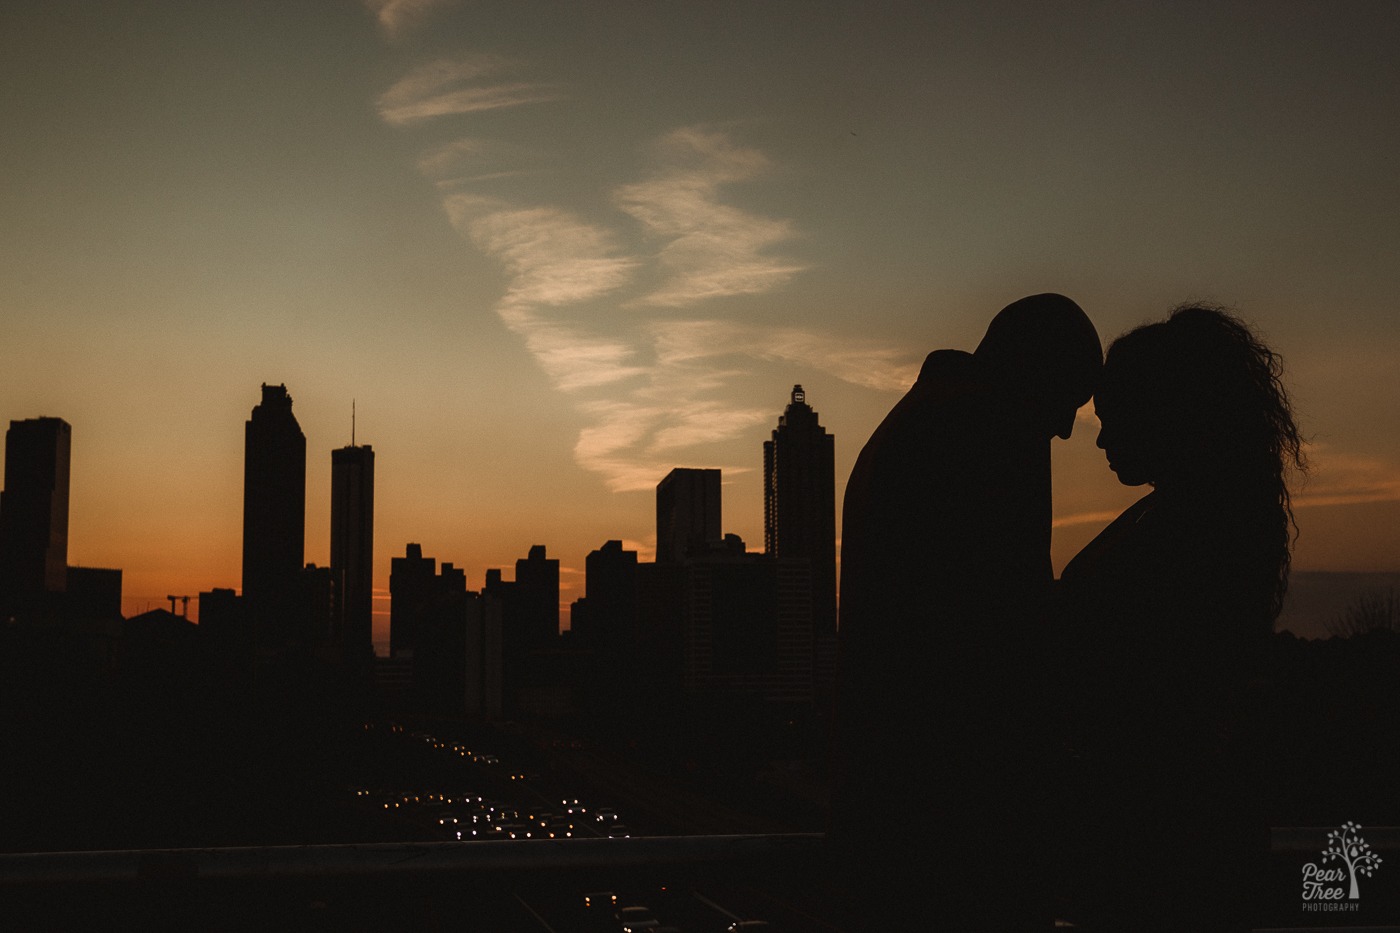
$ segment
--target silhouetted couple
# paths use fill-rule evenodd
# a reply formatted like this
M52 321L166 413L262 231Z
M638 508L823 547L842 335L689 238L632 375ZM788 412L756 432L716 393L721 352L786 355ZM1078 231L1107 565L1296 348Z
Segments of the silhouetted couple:
M1262 863L1267 841L1247 810L1236 714L1252 651L1268 637L1285 587L1292 525L1284 468L1301 464L1298 435L1281 385L1277 358L1232 316L1214 308L1185 308L1115 340L1104 359L1096 330L1082 310L1063 295L1044 294L1017 301L997 314L974 353L938 350L862 450L847 486L842 537L838 787L832 814L831 836L865 918L925 929L1006 931L1051 928L1052 914L1069 912L1087 930L1232 929L1254 904L1247 867ZM1078 411L1092 396L1102 428L1098 439L1121 483L1154 487L1079 553L1055 582L1051 566L1050 440L1069 437Z

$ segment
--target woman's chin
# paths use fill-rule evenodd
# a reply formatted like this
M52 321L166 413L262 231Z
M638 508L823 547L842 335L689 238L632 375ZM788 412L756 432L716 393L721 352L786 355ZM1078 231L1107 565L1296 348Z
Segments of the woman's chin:
M1131 487L1141 486L1150 482L1147 478L1136 473L1129 467L1122 467L1111 461L1108 464L1110 469L1114 472L1120 484Z

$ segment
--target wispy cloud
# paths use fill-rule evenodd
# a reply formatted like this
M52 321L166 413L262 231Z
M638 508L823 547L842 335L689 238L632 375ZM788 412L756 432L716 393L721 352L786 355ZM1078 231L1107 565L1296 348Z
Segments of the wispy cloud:
M482 152L486 145L481 139L463 138L431 148L420 156L417 163L420 172L430 178L438 179L454 173L465 160Z
M616 491L642 490L654 486L664 473L661 463L638 454L644 449L646 440L666 416L665 410L622 399L581 403L579 410L594 422L581 430L574 449L575 460L582 468L604 476L610 488Z
M470 192L472 184L538 175L552 170L545 155L534 150L493 139L465 137L432 148L421 154L417 161L418 170L445 192Z
M646 440L666 416L666 409L659 406L650 406L627 400L599 400L580 404L580 410L592 416L596 423L582 431L575 448L575 454L590 461L614 456L622 452L643 446Z
M365 0L365 6L376 18L383 32L390 38L397 38L401 33L423 21L432 10L455 4L455 0Z
M678 320L672 317L640 318L626 336L605 336L591 315L600 298L615 302L602 310L615 311L643 262L627 254L612 231L555 208L517 208L499 200L459 192L443 202L452 223L480 249L500 261L511 279L496 311L511 330L523 337L529 350L559 390L579 396L575 407L591 421L581 432L573 453L580 467L600 475L614 491L648 490L679 461L719 468L732 475L749 467L709 460L705 452L774 418L772 406L759 408L739 401L732 387L760 360L796 363L865 387L894 391L906 389L917 373L917 361L907 350L875 342L792 328L719 320Z
M917 376L920 363L917 353L882 342L842 336L797 328L756 325L726 320L682 321L661 320L652 325L658 357L665 364L695 363L729 355L737 355L768 361L797 362L856 385L884 391L902 391L908 388Z
M622 539L622 544L624 549L638 552L638 558L640 561L649 562L654 560L655 546L655 535L650 535L646 541L637 541L629 539Z
M558 88L535 82L478 83L484 79L516 69L515 63L499 56L480 54L457 60L438 60L419 67L393 85L378 98L377 105L381 118L392 125L405 125L436 117L498 109L562 99L562 93Z
M1321 444L1309 444L1306 451L1312 468L1307 480L1293 497L1294 505L1301 507L1340 505L1400 501L1400 466L1377 458L1346 453Z
M1301 508L1400 501L1400 466L1377 458L1351 454L1318 444L1306 445L1311 470L1307 476L1290 484L1293 506ZM1092 523L1105 524L1119 514L1110 510L1070 514L1054 519L1054 527L1061 527Z
M651 180L614 189L614 203L640 224L646 240L664 242L648 259L628 248L625 228L606 226L556 206L528 206L473 191L463 167L487 168L520 160L496 158L507 144L468 136L427 150L419 160L420 171L441 183L444 209L455 228L477 248L500 263L509 280L495 312L521 339L544 372L587 421L573 449L576 464L600 476L615 491L649 490L675 465L718 467L731 475L751 469L752 464L717 462L716 448L774 418L774 406L756 407L735 387L750 376L756 361L795 363L863 386L892 391L906 389L917 373L917 359L899 347L796 328L703 318L678 319L670 309L721 296L766 291L785 283L801 267L763 254L766 249L796 235L790 222L760 217L720 201L723 186L755 178L769 166L766 157L715 132L684 128L666 137L660 147L663 166ZM386 116L432 113L460 100L446 97L507 67L497 59L484 57L458 62L441 62L410 75L380 101ZM648 271L661 272L661 287L646 289ZM625 306L631 326L618 327L617 313Z
M580 328L551 320L521 308L503 308L498 311L502 319L511 330L524 338L527 348L558 389L568 392L607 386L646 375L649 369L635 364L636 350L632 344L590 334Z
M754 426L774 419L773 408L744 408L716 400L696 403L672 414L671 423L655 434L648 451L657 453L717 443L737 436Z
M446 198L443 204L454 226L484 252L500 261L510 276L510 284L497 309L502 320L526 341L526 346L560 390L572 391L606 385L644 374L646 370L635 363L636 349L628 342L591 333L574 320L560 320L542 313L547 309L578 304L620 288L628 281L637 262L622 254L610 231L585 223L566 212L551 208L517 209L496 200L457 193Z
M797 235L790 221L765 218L719 201L721 187L755 178L768 167L768 159L759 151L734 145L725 134L692 127L677 130L663 140L660 149L666 166L651 180L621 187L614 193L617 206L640 222L648 234L668 241L655 256L669 275L663 286L641 299L642 303L675 308L718 297L765 292L784 284L804 268L799 264L764 254L767 249Z
M651 490L664 475L677 465L679 451L701 449L731 438L772 417L772 411L737 408L721 400L670 399L668 404L653 404L646 400L655 393L644 387L625 398L580 403L579 410L593 421L582 430L574 451L575 460L581 467L601 475L613 492ZM686 466L719 468L729 475L746 471L746 465L716 461L701 453L683 458Z
M1119 515L1120 511L1092 511L1072 514L1055 518L1052 523L1053 527L1057 528L1085 524L1107 524Z
M554 208L515 208L497 200L466 194L447 196L443 204L454 226L482 250L502 262L512 280L502 303L503 308L526 309L560 306L582 302L617 289L628 282L639 261L623 254L615 236L608 229L585 222L568 212Z

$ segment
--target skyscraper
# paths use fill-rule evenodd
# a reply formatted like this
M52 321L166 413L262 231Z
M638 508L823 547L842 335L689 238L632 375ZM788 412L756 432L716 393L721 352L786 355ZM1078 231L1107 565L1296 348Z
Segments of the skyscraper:
M765 551L775 558L808 560L811 567L812 621L819 676L829 673L833 661L836 624L835 490L834 467L834 439L819 423L817 413L807 404L802 385L794 385L789 403L770 439L764 443Z
M586 556L585 596L588 621L581 627L577 618L571 619L571 626L575 634L583 634L598 646L613 646L632 642L636 636L637 621L638 567L637 552L624 549L621 540L611 540Z
M390 651L392 657L401 657L406 652L410 654L417 650L422 617L440 590L436 559L423 556L421 544L409 542L404 556L391 558L390 588L391 600Z
M675 468L657 486L657 508L656 562L661 563L675 563L683 560L691 553L719 546L722 540L721 523L721 471L716 469Z
M66 590L71 428L63 419L49 417L12 421L7 432L3 490L0 494L0 597L6 616L40 613L50 603L49 596Z
M245 428L245 464L242 588L247 614L255 627L260 651L275 651L294 636L298 578L304 558L305 480L305 438L292 412L292 401L284 385L261 385L262 401L254 408Z
M682 660L683 685L689 692L713 697L759 695L766 703L810 704L813 699L814 663L810 590L810 565L806 560L775 559L765 554L750 554L739 550L698 556L687 562L684 598Z
M372 631L373 591L374 452L370 445L353 445L332 451L332 486L330 567L341 588L339 630L336 637L347 660L369 662L374 652Z
M519 628L525 646L531 649L551 646L559 636L560 621L559 606L560 579L558 558L547 558L545 545L534 545L529 548L528 557L516 560L514 604L515 616L509 623Z
M535 712L557 686L557 677L546 657L558 649L560 616L560 575L558 559L548 558L545 545L532 545L526 558L516 560L515 581L504 581L500 569L488 569L483 593L488 610L493 602L499 605L501 622L502 702L508 716Z

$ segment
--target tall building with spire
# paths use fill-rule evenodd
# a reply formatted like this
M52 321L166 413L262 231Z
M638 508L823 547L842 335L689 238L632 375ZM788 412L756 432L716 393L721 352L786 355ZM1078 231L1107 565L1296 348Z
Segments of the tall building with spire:
M292 412L292 400L284 385L261 385L262 399L245 425L245 456L242 589L247 615L253 623L260 652L274 651L295 638L298 581L304 558L306 440Z
M819 422L817 413L808 405L802 385L793 386L790 401L769 441L764 442L765 551L774 558L807 560L811 568L812 616L817 677L829 676L833 668L836 613L835 488L834 439Z
M9 422L5 445L4 486L0 496L0 607L7 617L41 615L55 604L51 595L66 591L71 428L64 420L50 416Z
M373 656L373 536L374 514L374 451L370 445L356 445L332 450L332 484L330 568L340 588L337 642L347 661L369 663Z

